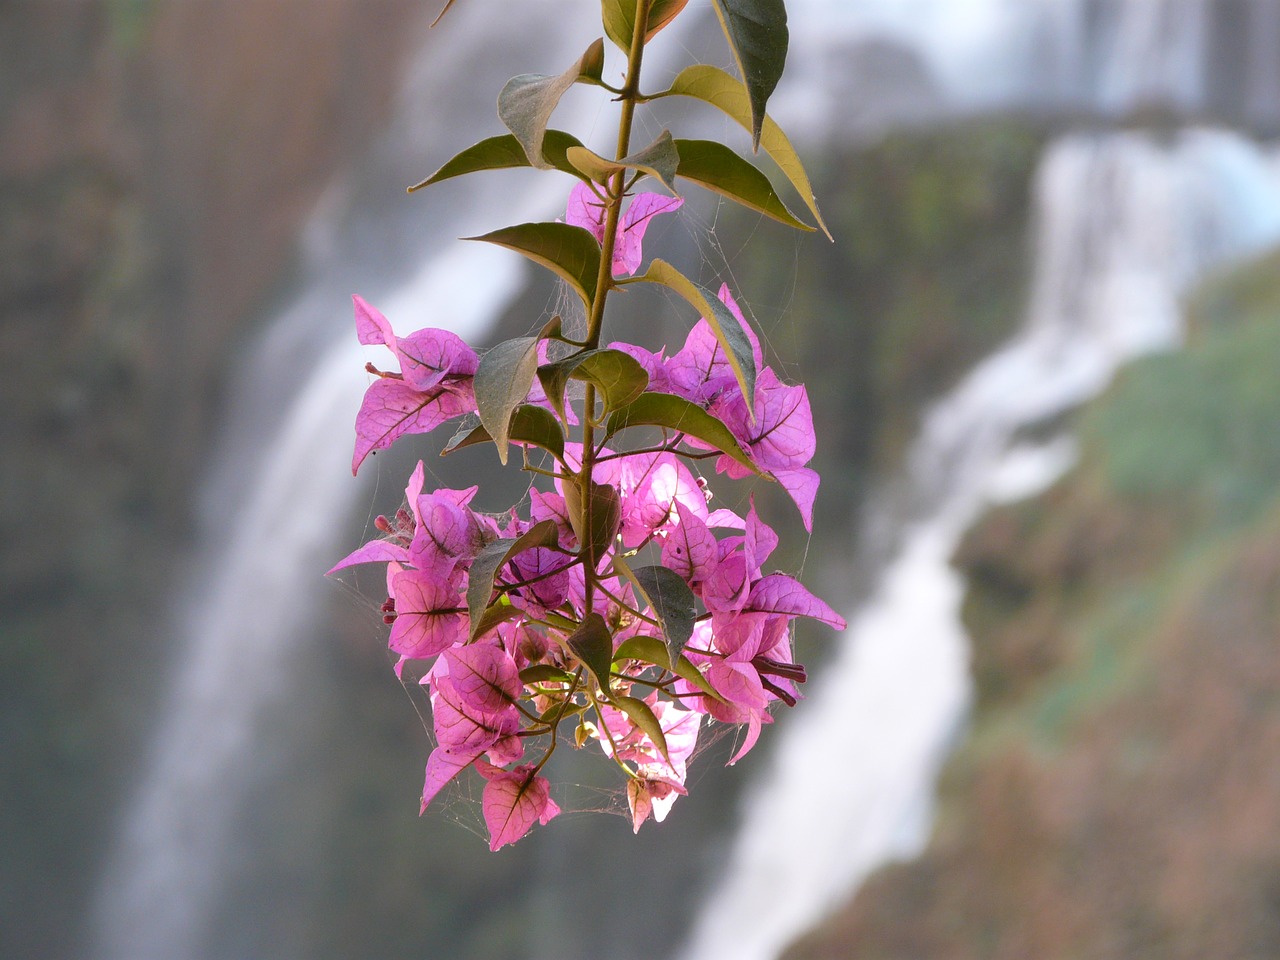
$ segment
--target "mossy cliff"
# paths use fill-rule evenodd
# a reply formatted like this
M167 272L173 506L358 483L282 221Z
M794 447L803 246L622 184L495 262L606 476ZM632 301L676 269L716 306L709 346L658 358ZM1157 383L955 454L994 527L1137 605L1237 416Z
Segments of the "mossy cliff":
M970 581L964 619L973 639L978 700L970 732L945 774L935 837L921 860L883 869L839 915L792 947L787 960L856 957L860 960L1120 958L1270 958L1280 955L1280 587L1280 394L1280 254L1207 284L1193 300L1187 348L1134 363L1081 417L1081 463L1042 497L991 512L964 541L957 559Z

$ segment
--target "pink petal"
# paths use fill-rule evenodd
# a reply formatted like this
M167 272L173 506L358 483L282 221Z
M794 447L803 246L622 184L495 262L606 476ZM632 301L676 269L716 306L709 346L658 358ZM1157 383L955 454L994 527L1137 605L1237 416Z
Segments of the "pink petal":
M465 751L457 753L442 747L436 747L429 756L426 767L424 787L420 807L420 816L425 812L429 804L442 788L479 757L483 750Z
M747 607L750 611L780 614L791 617L804 616L816 619L842 631L846 626L846 620L837 614L830 606L807 590L800 582L784 574L775 573L766 576L753 585Z
M449 667L449 678L461 704L481 714L495 714L501 712L520 696L523 689L514 660L502 647L487 643L477 643L444 651L443 656Z
M662 564L675 572L690 583L702 581L711 576L717 563L717 552L716 539L705 523L677 500L675 507L679 522L670 529L663 544L661 554Z
M416 506L420 522L410 548L412 561L416 566L446 575L461 561L473 559L483 546L484 540L479 524L471 510L460 504L458 493L475 493L476 487L468 491L439 490L419 497ZM471 500L468 494L463 503Z
M518 767L511 771L505 771L481 761L476 761L476 769L488 780L482 796L482 810L490 835L490 850L496 851L505 845L520 840L537 821L544 825L560 813L560 809L550 797L548 780L535 774L532 766Z
M409 553L407 548L386 540L374 540L365 544L350 554L333 567L327 571L326 576L353 565L372 562L390 562L394 561L404 563L409 561Z
M683 199L650 192L637 194L621 218L619 235L615 244L612 267L615 273L629 276L635 273L642 260L642 241L648 226L653 217L662 213L673 212L683 205Z
M494 714L480 712L463 704L451 684L440 677L433 684L432 704L434 729L440 745L456 753L489 750L518 732L520 727L520 715L513 706Z
M369 452L387 448L402 435L428 432L447 420L475 410L474 397L469 386L457 385L423 392L400 379L385 377L377 379L367 390L355 423L357 437L352 465L353 476Z
M352 295L355 312L355 317L358 341L365 345L385 344L394 350L397 341L393 329L383 314L358 295Z
M427 390L441 382L447 376L473 376L478 366L478 356L458 335L446 330L429 328L420 330L398 340L394 349L400 361L402 374L405 381L420 390Z
M579 182L572 188L567 204L565 222L571 225L581 227L590 231L599 243L603 244L604 236L605 204L592 187L583 182Z
M460 591L423 571L408 570L394 575L391 592L396 604L396 618L393 624L389 644L391 649L410 658L421 659L435 655L457 643L465 642L469 635L469 620Z
M812 532L812 522L813 506L819 485L819 474L808 468L775 469L772 474L778 482L791 497L801 513L802 521L806 531Z

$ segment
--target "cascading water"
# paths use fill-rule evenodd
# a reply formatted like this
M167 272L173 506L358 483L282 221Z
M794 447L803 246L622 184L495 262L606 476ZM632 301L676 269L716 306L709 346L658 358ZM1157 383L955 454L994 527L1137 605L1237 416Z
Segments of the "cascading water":
M1138 134L1070 138L1053 147L1039 177L1041 266L1024 336L982 366L930 415L912 461L913 508L903 517L896 554L778 749L776 767L754 793L722 887L711 899L687 952L697 956L765 957L841 897L876 863L918 850L927 829L933 778L966 704L965 647L955 617L961 589L946 560L983 498L1028 492L1065 464L1070 448L1013 446L1018 427L1082 400L1126 357L1175 340L1177 291L1207 266L1280 237L1280 200L1256 150L1238 138L1200 131L1164 147ZM474 336L520 287L517 260L451 241L472 227L543 217L555 208L565 185L534 176L515 195L492 191L471 207L438 199L426 224L419 209L314 224L309 291L272 323L240 380L218 472L206 493L207 546L179 615L182 643L148 763L100 889L94 951L114 960L203 957L246 789L262 772L255 763L264 712L274 698L290 695L286 664L307 633L306 615L320 586L317 557L335 557L338 522L364 494L346 475L353 414L367 380L346 323L346 293L379 281L379 304L396 323L443 323ZM790 0L794 51L821 42L831 49L877 32L915 48L943 98L937 113L1024 102L1127 108L1153 91L1176 91L1169 99L1202 97L1203 83L1137 83L1119 65L1106 74L1118 41L1143 7L1203 9L1192 0L1115 4L1118 19L1090 16L1091 0L1034 5L1018 0L839 0ZM548 30L557 0L504 7L504 29L494 32L484 4L460 4L416 66L388 153L421 158L412 175L443 159L433 142L456 147L472 116L490 117L493 81L479 77L447 102L431 96L486 63L498 69L526 60L495 48L500 41L522 50L536 35L539 63L568 62L586 43ZM829 59L797 55L775 110L789 128L824 136L842 127L841 104L806 67ZM1172 77L1203 53L1203 23L1181 49ZM1251 59L1253 83L1274 75L1275 57ZM1055 40L1057 56L1040 61L1028 51L1045 36ZM921 44L920 31L948 23L957 27ZM315 330L317 316L342 316L342 326ZM423 253L423 261L386 262L404 249Z
M434 205L424 232L421 206L413 211L411 229L386 216L342 222L321 216L308 229L311 256L305 293L268 325L236 384L234 410L214 461L222 465L205 493L206 545L175 625L181 641L149 758L98 894L94 953L117 960L168 960L209 956L210 926L236 841L237 823L248 788L261 775L263 720L270 704L290 695L289 661L306 637L321 599L323 558L338 557L343 523L367 488L351 479L349 463L353 417L369 378L363 371L365 356L349 327L349 289L387 288L377 302L398 324L435 322L475 340L524 286L522 262L482 244L457 244L453 239L477 225L545 218L563 199L564 185L539 177L514 196L493 190L464 206ZM544 15L556 22L555 0L543 0L513 17L504 42L479 9L451 14L443 37L431 37L410 77L395 127L397 141L382 148L402 160L441 159L432 138L452 144L479 118L491 115L489 79L476 77L481 103L469 102L451 87L459 71L487 61L498 70ZM568 57L576 38L547 36L539 50L552 62ZM387 264L389 241L370 242L376 231L390 232L416 260Z
M927 415L909 462L907 502L894 553L868 602L855 613L835 659L812 685L811 696L778 739L773 767L744 799L743 821L717 887L681 956L693 960L769 958L845 898L870 871L886 861L918 855L928 837L934 784L969 699L966 640L958 622L962 583L948 561L983 503L1032 494L1056 477L1071 461L1071 444L1063 438L1037 446L1019 441L1019 430L1050 420L1101 390L1119 365L1141 352L1172 346L1180 336L1179 294L1208 269L1280 241L1280 181L1273 158L1234 134L1191 129L1166 146L1147 134L1072 135L1052 145L1042 162L1036 189L1038 263L1025 330L981 365Z

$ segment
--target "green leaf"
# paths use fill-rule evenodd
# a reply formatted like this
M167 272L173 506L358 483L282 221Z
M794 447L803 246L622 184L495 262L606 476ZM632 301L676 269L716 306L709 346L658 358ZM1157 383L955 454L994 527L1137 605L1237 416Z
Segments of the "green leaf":
M778 196L769 180L760 170L726 146L715 141L697 140L676 140L680 160L677 175L692 181L725 197L766 215L793 228L811 232L817 228L800 220L789 210Z
M680 160L678 151L669 131L664 129L654 142L642 150L619 160L608 160L582 146L570 146L566 151L566 159L576 170L599 183L606 183L611 176L624 169L636 169L662 182L673 194L677 193L674 182Z
M539 663L527 667L519 672L519 677L522 683L526 685L549 682L564 683L572 682L573 676L562 669L549 664Z
M479 621L475 626L472 634L473 638L483 636L499 624L515 618L521 615L522 611L511 603L505 595L500 597L486 608L481 615Z
M696 600L691 590L682 578L672 570L660 565L652 565L634 569L634 581L662 624L672 662L678 657L692 635L697 615Z
M550 452L559 459L563 459L564 443L563 429L554 414L542 407L529 404L522 404L516 407L509 424L508 435L511 442L532 444ZM442 450L442 457L467 446L491 441L492 438L477 414L472 413L465 416L459 423L458 429Z
M668 653L667 662L674 663L691 636L697 616L696 600L691 590L680 576L666 567L655 565L632 569L624 559L615 556L613 565L628 579L639 596L650 608L661 624Z
M441 181L479 171L532 166L524 149L513 134L504 134L483 140L457 154L428 178L409 187L409 193ZM543 145L543 155L548 165L576 177L581 175L567 159L566 152L570 147L581 147L580 140L567 133L556 130L546 130Z
M714 7L743 79L749 99L753 150L759 147L767 102L783 73L787 53L789 34L784 0L714 0Z
M749 131L753 122L749 100L744 86L732 76L713 66L698 64L686 68L676 77L666 94L689 96L707 103L722 111ZM797 153L785 134L772 119L766 116L763 122L759 143L795 188L825 234L830 239L831 235L818 209L811 184Z
M594 677L598 686L601 691L608 691L613 649L612 636L604 619L599 613L591 612L581 624L566 640L567 645L572 653L584 664Z
M640 635L628 639L620 644L613 657L615 663L627 660L636 660L651 664L665 670L671 670L671 663L667 646L660 638L648 635Z
M660 259L654 259L645 274L636 278L637 281L660 283L675 291L691 304L710 325L717 340L726 353L726 358L734 372L747 404L747 410L754 420L754 391L756 371L752 346L738 320L717 297L704 290L687 278L668 263Z
M538 720L551 726L562 720L581 715L590 707L587 703L567 705L562 702L554 702L539 716Z
M752 461L725 424L698 405L676 395L657 393L644 393L630 404L611 415L606 424L607 438L626 428L645 425L665 428L692 436L730 456L759 475L767 477Z
M629 53L636 19L637 0L602 0L602 17L606 34L612 42L625 52ZM689 0L653 0L650 6L644 43L648 43L654 36L683 10Z
M558 545L558 532L554 520L545 520L536 524L520 537L494 540L484 546L471 565L466 596L471 627L470 639L474 640L480 633L484 615L490 607L489 599L492 594L497 573L508 560L522 552L537 547L553 547Z
M538 367L537 374L547 396L561 418L565 417L563 402L564 390L569 379L590 382L596 386L603 398L606 412L610 412L631 402L643 393L648 384L648 374L640 363L628 354L615 349L606 348L582 351L556 362Z
M514 250L554 272L571 285L589 307L595 299L600 257L600 247L590 232L583 228L562 223L537 222L516 225L500 229L484 235L463 239L488 242Z
M668 652L665 644L660 638L646 635L629 638L620 645L614 655L614 663L626 660L634 660L652 664L663 669L670 669L677 675L695 686L703 693L722 703L724 699L718 694L694 664L683 654L677 657L674 668L669 666Z
M507 461L510 426L513 411L527 398L537 367L537 347L540 337L522 337L498 343L481 357L473 382L477 409L481 422L496 446L500 462L505 465Z
M641 700L628 696L613 696L609 698L613 705L625 712L635 725L646 734L666 760L670 761L665 735L657 718L648 705Z
M678 676L692 684L704 694L719 702L724 703L724 699L710 684L699 668L686 657L681 655L672 671Z
M563 485L564 496L571 526L580 544L589 549L593 562L604 555L617 533L621 516L618 490L611 485L599 484L591 481L588 504L581 503L580 488L576 482L568 482Z
M603 39L597 39L571 67L558 76L526 74L512 78L503 88L498 97L498 116L523 147L529 161L533 166L546 169L552 166L544 157L543 142L549 120L561 97L577 82L598 84L602 75L603 63Z

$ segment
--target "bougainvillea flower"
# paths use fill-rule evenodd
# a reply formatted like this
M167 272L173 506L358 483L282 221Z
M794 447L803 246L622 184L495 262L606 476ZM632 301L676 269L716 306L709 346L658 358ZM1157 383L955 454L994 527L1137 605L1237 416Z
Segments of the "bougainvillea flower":
M763 470L772 474L793 498L801 512L806 530L812 530L812 507L818 484L817 474L805 467L816 451L816 439L807 392L803 386L783 384L769 367L759 373L756 383L754 419L748 413L746 402L740 391L724 392L712 408L712 412L726 424L755 464ZM735 478L747 477L751 473L745 466L726 454L717 459L717 470Z
M718 551L716 538L705 522L677 500L674 505L677 522L668 530L662 546L661 554L662 564L679 575L691 585L704 581L712 575L718 562Z
M632 815L633 833L637 833L645 821L652 815L655 821L662 822L670 810L677 796L686 795L687 791L682 786L660 778L631 778L627 784L627 793L628 805Z
M468 637L469 622L460 584L454 580L443 580L419 570L407 569L389 576L395 613L389 644L391 649L411 659L424 659L438 654Z
M482 547L485 540L479 519L467 506L479 488L473 486L465 490L441 489L419 497L416 504L418 524L410 549L412 564L419 569L432 571L436 577L447 577L459 564L473 559Z
M522 838L535 823L548 824L561 810L550 796L548 781L535 773L534 765L518 766L508 772L478 759L474 767L488 781L482 794L482 811L490 836L490 850L495 851Z
M618 236L614 246L612 266L614 273L629 276L635 273L642 261L642 241L650 220L658 214L676 211L683 205L683 199L650 192L636 194L620 218ZM606 205L591 185L579 182L571 191L567 205L565 223L588 229L603 246L605 235Z
M397 338L385 317L360 297L354 296L357 332L361 344L386 344L401 364L401 372L384 372L369 368L379 376L367 389L356 419L356 442L352 464L353 475L370 452L389 447L396 439L407 434L426 433L448 420L476 409L471 383L478 366L478 356L452 332L436 329L420 330L404 338Z
M681 349L666 360L665 375L671 392L706 407L726 391L740 394L737 378L724 350L706 319L700 319L691 329ZM758 338L736 303L727 284L722 284L717 295L738 321L752 348L753 358L757 371L763 370L763 354Z
M411 386L424 391L436 386L447 376L473 376L478 366L478 356L460 337L449 331L432 328L420 330L401 338L397 338L390 324L382 313L358 296L353 294L358 340L365 345L384 344L391 350L400 363L402 379Z

